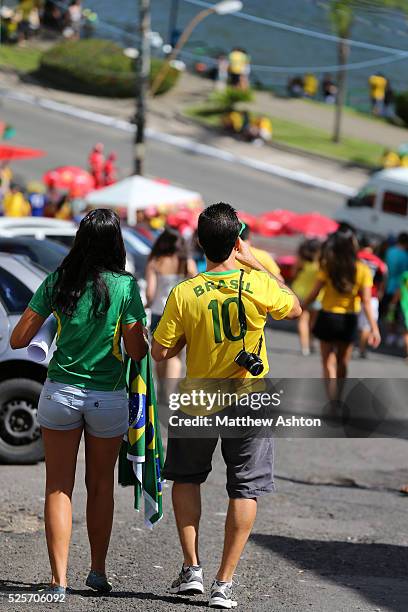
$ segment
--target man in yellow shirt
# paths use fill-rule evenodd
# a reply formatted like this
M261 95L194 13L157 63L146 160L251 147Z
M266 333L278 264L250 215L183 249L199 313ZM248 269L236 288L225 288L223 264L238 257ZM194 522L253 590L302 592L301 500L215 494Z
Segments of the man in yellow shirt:
M387 84L387 79L381 74L375 74L370 76L368 80L370 89L370 94L372 106L372 110L373 114L378 115L382 115L384 110L384 103L385 95Z
M14 217L22 217L31 215L31 209L30 205L20 190L17 185L12 185L10 191L4 196L3 203L3 210L5 216Z
M280 280L268 272L252 254L248 244L238 236L243 226L230 204L218 203L204 210L198 220L198 239L207 259L207 271L180 283L171 292L159 324L155 331L152 347L152 356L157 361L171 358L187 345L187 377L191 379L249 379L260 378L268 372L268 366L264 335L264 326L268 312L276 319L299 317L301 310L297 298ZM222 454L227 465L227 491L230 499L226 521L223 559L210 591L209 607L232 608L232 577L252 528L256 515L257 497L273 491L273 440L252 435L236 438L221 435ZM197 437L169 437L163 477L173 481L173 506L184 556L183 565L178 578L172 583L171 592L189 594L204 592L202 573L198 551L198 533L201 507L200 488L211 470L211 459L219 438ZM252 363L261 361L264 370L255 369L245 360L241 360L243 350L252 354ZM248 272L239 269L244 265Z

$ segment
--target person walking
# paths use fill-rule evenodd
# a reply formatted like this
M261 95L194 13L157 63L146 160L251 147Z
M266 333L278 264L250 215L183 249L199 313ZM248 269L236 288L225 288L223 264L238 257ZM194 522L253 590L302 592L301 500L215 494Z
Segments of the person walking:
M58 269L46 278L34 295L11 336L10 343L13 349L26 347L52 312L57 322L56 348L48 368L48 376L39 400L37 417L41 428L45 454L46 476L45 507L45 528L51 571L49 592L58 594L66 592L68 556L72 524L72 499L79 443L85 429L85 443L87 502L87 526L91 552L91 568L85 584L96 591L107 592L113 589L107 578L105 565L113 519L114 468L123 436L128 426L128 404L125 383L125 366L121 348L122 337L127 352L136 362L144 357L148 348L142 321L145 315L136 281L125 270L126 255L118 216L110 210L92 210L80 223L72 249Z
M174 286L187 278L193 277L197 272L197 268L193 259L189 257L185 239L174 229L166 228L155 241L150 254L146 268L146 301L151 310L151 327L152 333L156 329L164 310L169 295ZM159 397L167 393L169 379L178 379L181 374L181 361L178 355L173 358L157 364L158 392Z
M180 283L171 291L162 317L154 333L152 345L152 356L159 363L176 356L186 344L187 350L187 380L212 379L246 379L262 378L268 371L267 353L264 340L264 327L268 312L276 319L299 317L301 311L298 300L291 290L264 269L252 254L249 245L239 237L242 226L233 207L225 203L218 203L203 210L198 221L198 238L207 258L207 271ZM257 498L273 491L273 440L250 435L233 439L227 435L221 437L221 448L227 467L227 488L229 503L225 526L224 546L221 563L211 587L209 607L230 608L237 604L232 600L232 578L254 523L257 509ZM169 436L163 477L174 481L172 493L173 505L183 556L183 563L179 576L171 585L171 592L189 595L204 592L203 575L198 546L198 536L201 513L200 485L205 481L211 469L211 462L218 438ZM263 364L263 371L251 371L239 363L243 341L247 351L257 351L257 357ZM250 268L249 273L239 269L242 263Z
M304 241L299 247L294 279L291 285L292 289L299 299L302 300L306 298L314 287L319 270L319 260L321 248L321 243L315 239ZM311 353L311 331L316 320L317 314L321 307L322 291L313 303L303 310L301 315L298 320L298 331L302 355L308 357Z
M358 259L367 265L371 271L373 282L371 293L371 304L372 312L376 322L378 322L379 314L379 300L383 297L387 271L387 267L383 260L374 253L374 241L368 236L363 236L359 242L360 249L358 252ZM360 334L359 345L361 358L367 358L367 347L370 334L370 325L363 310L361 310L358 317L358 327Z
M353 231L345 229L331 234L323 246L319 272L313 289L303 302L301 307L306 308L315 301L320 292L324 290L321 309L318 314L313 333L320 341L321 353L324 379L336 382L328 385L330 399L339 399L340 386L337 381L346 379L358 325L358 314L362 306L370 328L368 342L375 348L379 346L381 339L377 323L373 314L371 303L372 276L369 267L357 259L358 244Z

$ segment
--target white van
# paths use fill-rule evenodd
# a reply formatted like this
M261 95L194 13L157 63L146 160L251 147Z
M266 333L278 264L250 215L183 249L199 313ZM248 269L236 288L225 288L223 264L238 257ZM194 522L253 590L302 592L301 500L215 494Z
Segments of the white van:
M376 172L358 193L347 201L345 206L338 210L335 215L335 219L340 222L347 222L358 230L384 237L391 235L397 235L403 231L408 232L408 168L393 168Z

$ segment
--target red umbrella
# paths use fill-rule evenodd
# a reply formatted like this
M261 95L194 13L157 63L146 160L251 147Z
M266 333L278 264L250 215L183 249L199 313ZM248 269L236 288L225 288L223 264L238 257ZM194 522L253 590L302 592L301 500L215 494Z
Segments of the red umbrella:
M27 159L35 158L45 156L46 152L42 150L24 147L5 145L1 144L0 147L0 160L9 161Z
M84 196L95 188L95 182L92 175L81 167L71 166L63 166L47 171L43 177L43 181L47 186L59 189L73 191L78 196Z
M238 218L247 225L249 226L252 231L257 232L257 226L258 220L256 216L245 212L246 211L237 211Z
M287 224L294 219L298 217L298 214L292 211L284 209L277 209L261 215L258 221L258 230L261 235L268 236L275 236L280 234L291 233L287 228Z
M299 215L298 215L298 216L287 223L286 228L291 232L303 234L308 237L324 237L338 229L338 223L330 218L315 212Z

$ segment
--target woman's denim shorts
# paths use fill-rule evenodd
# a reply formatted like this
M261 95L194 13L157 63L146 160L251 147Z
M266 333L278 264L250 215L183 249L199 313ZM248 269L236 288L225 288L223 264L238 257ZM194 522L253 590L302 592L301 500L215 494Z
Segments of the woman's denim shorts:
M39 399L37 417L38 422L42 427L55 430L69 430L82 427L90 434L97 437L109 438L123 435L128 429L128 404L127 393L125 389L114 391L99 391L84 389L47 379Z

